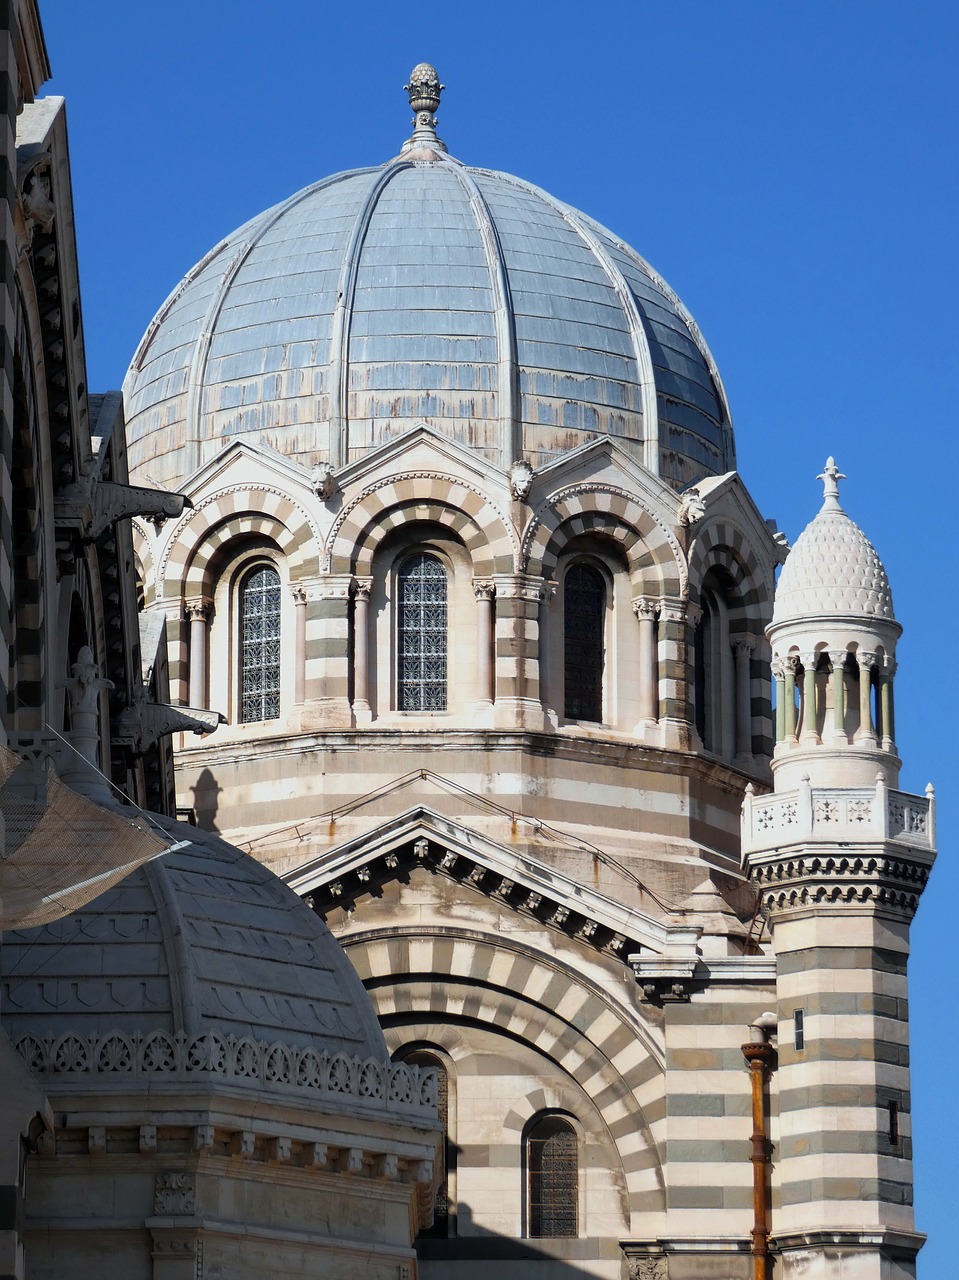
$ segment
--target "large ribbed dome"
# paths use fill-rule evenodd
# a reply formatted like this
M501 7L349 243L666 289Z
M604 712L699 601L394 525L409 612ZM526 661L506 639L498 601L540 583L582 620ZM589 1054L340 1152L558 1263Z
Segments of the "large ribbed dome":
M823 475L825 494L822 508L798 538L783 567L776 592L772 626L798 619L824 617L851 620L862 618L894 620L892 597L888 578L877 552L860 528L839 506L837 481L841 478L833 458L829 458Z
M727 406L715 365L694 323L672 291L634 251L589 218L518 178L454 161L430 131L421 127L401 156L383 166L346 172L316 183L248 223L213 249L186 277L157 314L135 356L125 384L130 463L136 479L173 487L238 436L258 440L310 466L327 458L338 468L422 421L506 467L522 452L536 465L599 435L613 436L676 486L734 468L733 440Z
M269 870L209 832L166 824L191 845L145 865L92 903L53 925L4 934L2 1018L11 1039L59 1037L66 1033L93 1038L109 1033L236 1036L358 1057L388 1058L385 1043L366 991L340 947L317 916Z

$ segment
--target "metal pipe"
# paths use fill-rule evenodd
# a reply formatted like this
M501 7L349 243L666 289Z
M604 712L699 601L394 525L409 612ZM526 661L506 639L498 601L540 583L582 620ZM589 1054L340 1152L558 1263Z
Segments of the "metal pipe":
M764 1014L750 1029L754 1039L740 1047L750 1070L752 1101L751 1161L753 1166L753 1196L754 1224L752 1230L753 1280L769 1280L769 1229L767 1217L767 1189L769 1158L765 1103L765 1086L767 1073L776 1063L776 1051L765 1037L770 1024L776 1025L772 1015Z

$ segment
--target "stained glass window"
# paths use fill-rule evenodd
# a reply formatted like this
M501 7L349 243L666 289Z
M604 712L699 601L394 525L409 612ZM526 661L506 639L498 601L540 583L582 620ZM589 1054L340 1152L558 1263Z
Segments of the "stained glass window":
M606 598L605 582L601 572L587 564L575 563L569 569L564 578L564 659L565 715L567 719L599 722L603 720L604 641Z
M569 1122L557 1116L546 1116L537 1122L527 1134L527 1150L529 1229L530 1237L572 1237L578 1234L578 1148L576 1131Z
M241 722L248 723L277 719L280 714L280 650L281 598L279 573L271 566L262 566L252 571L243 581L240 594L241 678Z
M398 579L398 709L405 711L444 711L447 706L447 577L445 568L436 556L421 551L402 563Z

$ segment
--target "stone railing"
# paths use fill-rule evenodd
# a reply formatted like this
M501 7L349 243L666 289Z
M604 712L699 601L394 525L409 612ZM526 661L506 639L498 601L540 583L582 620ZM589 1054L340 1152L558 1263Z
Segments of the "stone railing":
M50 1082L45 1086L54 1093L58 1084L76 1083L91 1088L90 1077L113 1076L113 1088L125 1076L131 1085L182 1082L196 1086L205 1078L214 1089L217 1082L309 1096L317 1101L326 1100L340 1108L384 1111L436 1121L437 1077L435 1069L405 1063L352 1058L343 1054L331 1055L312 1049L206 1032L196 1036L158 1031L149 1034L113 1032L99 1037L69 1032L56 1036L25 1035L16 1041L16 1049L31 1069Z
M742 809L742 844L743 854L800 842L894 840L931 853L935 848L935 802L933 788L928 786L925 797L889 789L879 780L872 788L831 788L813 787L805 780L793 791L759 796L748 787Z

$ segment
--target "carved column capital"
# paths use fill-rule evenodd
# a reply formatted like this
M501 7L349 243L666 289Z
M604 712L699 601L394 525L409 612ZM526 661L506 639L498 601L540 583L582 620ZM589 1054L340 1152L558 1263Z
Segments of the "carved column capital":
M352 585L352 593L355 600L368 603L372 589L373 581L372 577L354 577Z
M738 657L742 654L751 654L755 649L759 639L754 635L747 634L735 637L731 640L731 647L734 654Z
M486 579L473 579L473 587L474 595L477 600L491 601L495 598L496 590L494 583L490 580Z
M857 655L857 660L862 670L871 671L880 667L878 655L873 652L859 652Z
M660 601L650 597L636 597L632 601L632 608L638 619L655 619L660 612Z
M189 622L197 621L208 622L211 615L213 606L212 601L207 597L198 597L185 600L183 610L185 619Z

